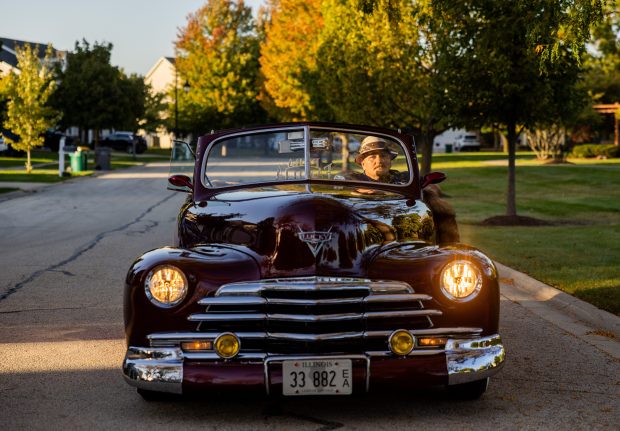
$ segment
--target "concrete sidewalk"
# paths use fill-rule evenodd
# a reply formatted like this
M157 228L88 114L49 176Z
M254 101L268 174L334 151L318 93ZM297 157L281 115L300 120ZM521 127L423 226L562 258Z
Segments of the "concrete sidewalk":
M16 189L33 191L58 183L51 183L29 182L15 182L7 181L1 182L0 180L0 188L16 188Z
M620 317L596 307L588 303L543 283L527 275L495 262L499 272L500 280L500 293L508 299L521 305L530 311L583 341L612 356L616 359L620 359Z

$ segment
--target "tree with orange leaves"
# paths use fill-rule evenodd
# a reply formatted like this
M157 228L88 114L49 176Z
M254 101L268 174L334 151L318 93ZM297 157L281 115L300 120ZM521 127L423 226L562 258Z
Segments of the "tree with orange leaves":
M251 9L243 1L219 0L209 0L197 11L189 15L186 27L180 30L179 37L176 43L177 53L176 65L179 75L177 82L189 82L191 89L188 94L178 93L179 124L182 130L200 133L213 129L241 126L260 122L264 115L257 98L258 59L259 45Z
M324 21L321 10L322 0L271 0L268 5L268 15L260 51L260 61L263 84L259 98L264 108L274 117L283 121L306 120L332 120L331 111L321 96L317 86L320 73L317 69L317 52Z

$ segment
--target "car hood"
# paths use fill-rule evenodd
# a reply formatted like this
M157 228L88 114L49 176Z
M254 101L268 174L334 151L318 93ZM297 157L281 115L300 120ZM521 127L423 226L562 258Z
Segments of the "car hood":
M407 202L405 197L392 193L381 192L370 194L364 191L338 186L287 185L283 186L260 187L219 194L204 202L187 202L182 211L179 228L181 246L189 248L205 244L226 244L246 251L259 262L263 277L321 274L362 274L369 259L384 246L397 242L418 241L430 241L433 234L433 221L428 207L421 201Z

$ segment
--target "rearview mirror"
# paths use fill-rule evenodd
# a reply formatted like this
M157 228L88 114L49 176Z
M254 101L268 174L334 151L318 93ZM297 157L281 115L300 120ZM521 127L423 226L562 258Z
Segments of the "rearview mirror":
M440 172L432 172L422 177L420 182L421 184L421 188L425 188L427 186L431 184L437 184L445 180L447 177L444 173Z

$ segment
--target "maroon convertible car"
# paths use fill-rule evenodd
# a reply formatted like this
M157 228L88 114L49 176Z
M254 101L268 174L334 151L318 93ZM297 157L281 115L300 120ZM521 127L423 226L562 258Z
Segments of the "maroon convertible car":
M431 208L425 201L424 187L446 178L438 172L420 178L412 135L382 128L316 123L294 123L211 133L199 139L195 155L188 145L177 142L172 150L170 189L189 193L179 213L174 246L149 251L137 259L127 273L124 304L127 350L123 365L124 378L147 400L168 392L179 394L253 391L280 396L344 395L444 385L448 392L463 398L478 398L486 389L489 378L502 367L506 355L498 332L499 298L497 272L491 260L477 249L458 243L442 243Z

